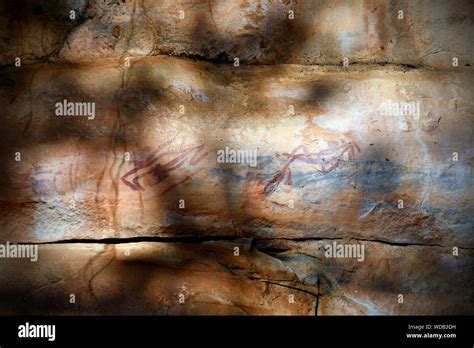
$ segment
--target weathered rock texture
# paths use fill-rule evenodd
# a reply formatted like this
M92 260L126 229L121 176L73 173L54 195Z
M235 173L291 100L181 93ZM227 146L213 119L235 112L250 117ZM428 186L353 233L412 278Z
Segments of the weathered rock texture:
M474 6L471 1L419 1L392 1L372 0L347 2L343 1L257 1L239 0L229 1L207 0L179 1L171 0L111 1L66 1L56 4L49 1L24 0L19 2L6 2L0 9L2 16L0 30L6 40L2 40L0 62L4 65L12 64L16 56L27 60L84 61L127 55L140 56L167 54L201 58L221 62L233 61L237 56L242 62L270 64L292 63L299 64L340 64L346 57L352 62L382 62L452 68L452 57L457 57L461 67L472 65L473 49L470 39L472 34ZM74 11L74 19L70 19L70 10Z
M42 1L25 2L23 15L7 4L1 5L0 35L4 36L0 58L0 104L2 108L0 188L0 241L39 244L39 261L0 258L0 313L109 314L266 314L301 315L356 314L474 314L473 267L473 117L474 75L470 66L473 54L469 40L473 25L472 2L445 2L341 2L159 1L72 2L54 6ZM56 103L65 101L95 103L95 116L56 116ZM218 163L218 150L257 150L257 165ZM333 243L364 245L364 259L325 257L325 247ZM417 103L419 112L399 114L387 113L387 104ZM15 56L22 59L22 67L14 67ZM76 20L69 20L69 10L75 10ZM337 66L348 57L349 67ZM70 294L76 295L76 303L70 304Z
M298 279L293 271L277 259L251 249L247 244L210 242L202 244L167 243L87 244L61 244L41 246L39 250L41 257L40 266L28 261L8 260L2 273L1 305L3 313L42 314L166 314L183 315L196 314L241 315L297 314L302 315L315 315L317 290L313 294L297 283ZM238 257L233 254L233 245L240 245L241 252ZM75 295L75 304L70 303L70 295ZM18 297L22 299L20 307Z

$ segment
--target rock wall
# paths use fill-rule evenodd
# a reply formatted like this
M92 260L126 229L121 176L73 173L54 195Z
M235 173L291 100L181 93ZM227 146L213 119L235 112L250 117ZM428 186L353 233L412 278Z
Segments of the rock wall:
M128 55L135 56L168 55L187 57L217 62L232 62L237 56L242 62L257 64L279 64L286 63L310 65L340 64L345 57L352 63L390 63L451 69L453 56L458 58L460 67L469 67L472 62L473 50L470 40L473 22L471 1L416 0L386 1L376 0L354 1L325 0L297 1L288 0L260 1L238 0L233 1L203 0L182 1L166 0L49 1L23 0L19 4L7 2L0 8L2 19L0 26L3 38L1 46L0 65L9 65L17 57L30 61L41 60L79 62Z
M1 4L0 103L2 107L0 189L0 241L0 314L150 314L290 315L473 314L473 191L472 184L474 91L472 61L473 4L468 1L188 1L164 1L24 1L19 5ZM37 247L37 260L7 255L6 249L20 246L32 252Z

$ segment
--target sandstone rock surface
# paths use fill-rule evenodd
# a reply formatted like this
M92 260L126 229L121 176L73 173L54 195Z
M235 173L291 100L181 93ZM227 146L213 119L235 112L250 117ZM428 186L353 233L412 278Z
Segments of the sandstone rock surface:
M1 314L94 314L117 315L194 315L198 314L221 315L315 315L316 296L291 287L297 279L294 272L277 259L250 249L248 245L238 243L208 243L193 245L178 243L143 243L105 244L66 244L44 245L39 246L38 263L17 259L7 259L2 263L0 299ZM240 245L241 254L234 256L233 245ZM74 294L74 303L70 302Z
M473 28L473 4L470 0L452 1L391 1L375 0L346 2L334 0L328 1L259 1L237 0L233 1L195 0L187 2L142 0L130 1L63 1L60 6L54 6L48 1L23 0L18 3L7 3L0 8L3 20L0 24L0 32L5 33L0 56L1 65L10 65L17 56L28 61L47 59L55 61L86 61L128 55L134 56L169 55L193 57L220 62L232 62L238 57L243 63L260 64L341 64L345 57L351 62L386 63L420 65L444 69L452 69L452 58L458 58L459 67L470 69L474 54L470 38ZM74 11L74 19L70 19L70 11Z
M15 70L3 73L4 137L3 157L8 159L3 169L1 217L5 222L4 237L8 240L41 242L67 239L148 236L166 237L216 235L270 238L351 237L392 242L472 247L472 138L472 74L362 67L350 69L291 66L233 68L160 57L134 60L129 68L123 69L115 60L104 65L32 66L20 72ZM55 116L55 102L64 100L96 102L95 118ZM217 152L226 148L257 150L257 165L218 163ZM421 100L420 116L386 116L382 105L389 100ZM422 121L434 113L441 118L434 130L424 130ZM15 162L13 154L21 150L23 160ZM458 153L458 161L453 161L453 152Z
M474 84L472 35L474 22L472 1L226 1L117 1L24 1L0 4L0 162L0 244L13 243L38 247L38 261L0 256L0 314L319 315L380 315L473 314L474 238L473 144ZM331 244L364 249L364 254L341 257L325 254ZM247 151L243 161L219 160L219 152Z

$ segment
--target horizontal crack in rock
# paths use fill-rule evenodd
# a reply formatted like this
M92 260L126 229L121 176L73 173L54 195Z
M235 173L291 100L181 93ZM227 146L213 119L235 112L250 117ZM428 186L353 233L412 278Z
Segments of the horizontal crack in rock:
M147 236L120 238L115 238L93 239L88 238L82 239L68 239L52 241L39 242L9 241L8 242L18 244L40 245L55 244L121 244L145 242L174 243L178 243L201 244L207 242L227 241L236 243L248 240L251 240L251 245L254 245L256 241L274 241L282 240L298 242L311 241L338 240L355 240L363 242L369 242L385 244L393 246L400 246L405 247L416 246L433 247L448 248L455 247L466 250L474 250L474 248L468 247L463 247L455 245L447 245L424 243L390 241L378 239L367 239L356 237L312 237L290 238L279 237L271 238L263 238L243 237L242 235L234 236L216 236L194 237L167 237ZM266 248L257 248L260 252L264 252ZM6 240L0 240L0 242L7 242ZM279 249L282 253L285 249Z

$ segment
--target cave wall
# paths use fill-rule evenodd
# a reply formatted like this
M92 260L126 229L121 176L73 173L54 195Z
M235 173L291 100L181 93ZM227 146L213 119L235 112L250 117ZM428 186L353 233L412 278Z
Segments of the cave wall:
M21 10L7 2L0 6L0 103L2 107L0 201L1 241L38 247L38 260L0 257L0 314L159 314L286 315L473 314L473 278L473 91L472 53L473 7L471 1L163 1L20 1ZM93 116L57 116L57 102L94 103ZM227 148L255 152L256 163L220 163L217 154ZM326 251L333 244L363 247L363 257L328 257ZM396 103L406 103L414 107L397 113Z

